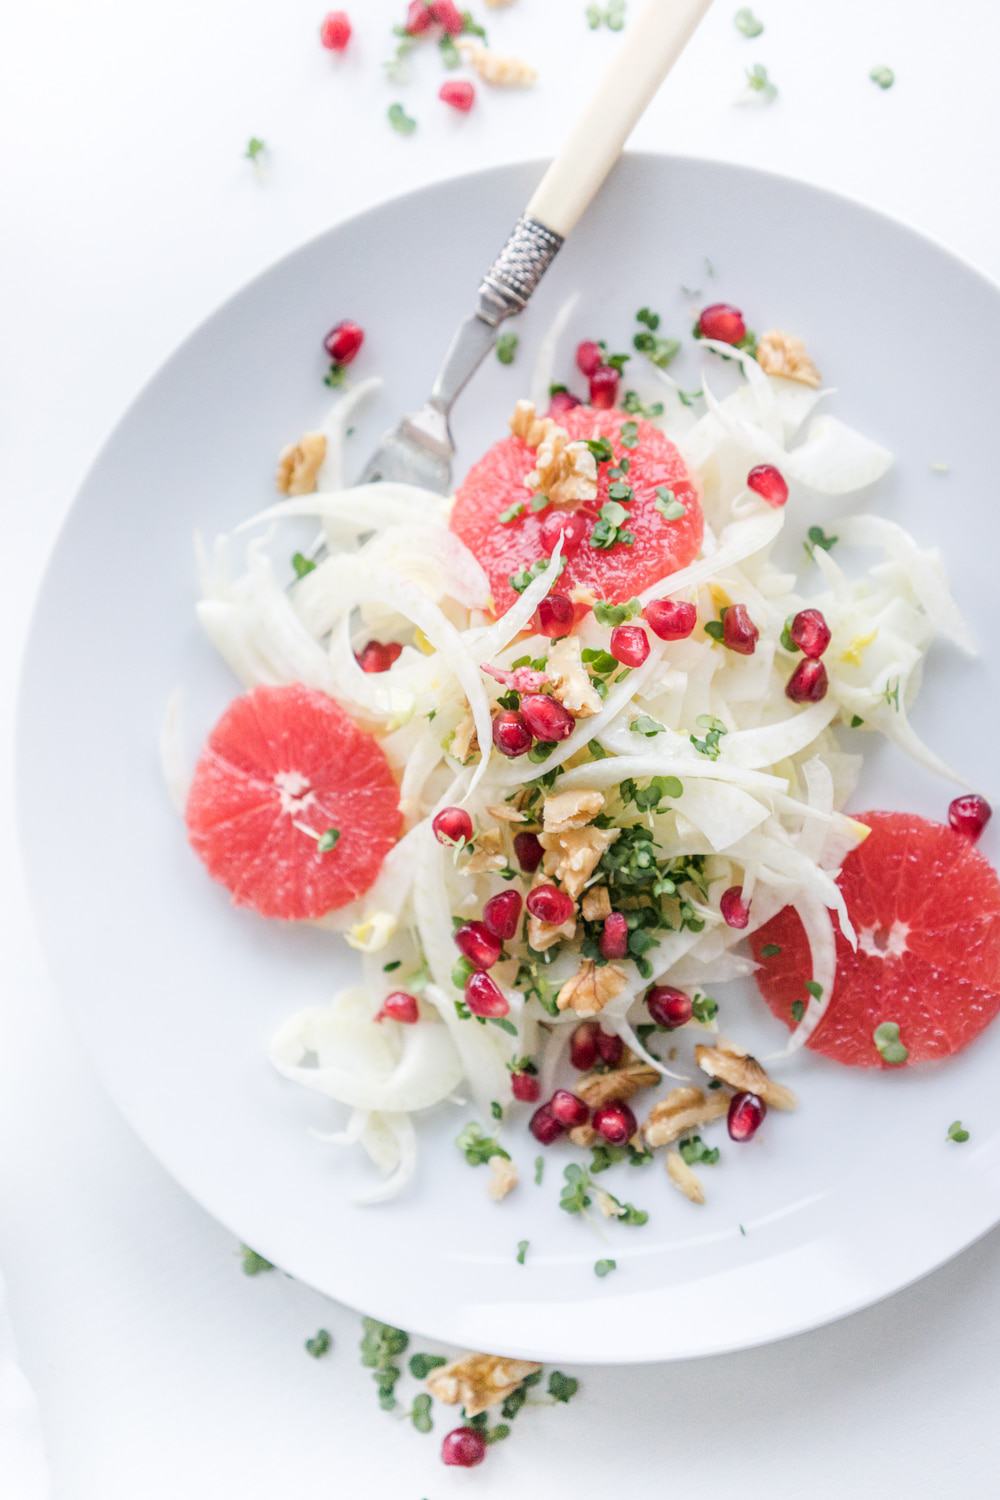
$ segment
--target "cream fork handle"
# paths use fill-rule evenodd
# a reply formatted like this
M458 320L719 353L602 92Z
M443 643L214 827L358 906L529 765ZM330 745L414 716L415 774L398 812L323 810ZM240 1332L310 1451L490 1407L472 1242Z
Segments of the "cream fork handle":
M527 207L526 215L563 239L568 236L614 166L631 131L709 7L711 0L648 0L643 12L627 26L618 52L559 153L546 172Z

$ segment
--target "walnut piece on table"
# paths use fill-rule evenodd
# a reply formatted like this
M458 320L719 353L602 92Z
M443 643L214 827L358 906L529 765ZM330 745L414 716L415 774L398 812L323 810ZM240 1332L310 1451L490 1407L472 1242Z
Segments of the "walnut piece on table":
M702 1205L705 1201L704 1190L699 1178L678 1152L672 1151L667 1154L666 1165L669 1177L674 1186L692 1203Z
M578 1015L586 1017L597 1014L627 986L627 978L624 972L613 964L608 964L598 967L592 959L585 959L577 973L565 982L557 994L556 1001L559 1010L571 1009Z
M280 493L290 496L302 496L315 491L317 476L326 456L327 442L325 435L318 432L305 432L298 443L286 446L279 455L276 476L276 486Z
M642 1128L645 1145L652 1149L671 1143L687 1133L724 1116L728 1112L729 1096L721 1089L704 1092L700 1088L683 1086L673 1089L653 1106Z
M655 1068L639 1060L632 1060L622 1066L602 1072L594 1072L586 1075L577 1082L574 1092L586 1102L592 1110L610 1102L629 1099L642 1090L657 1085L661 1076Z
M490 1180L488 1184L488 1194L491 1199L498 1202L505 1198L518 1184L518 1174L516 1166L510 1159L496 1155L489 1159Z
M797 1098L791 1090L771 1079L758 1060L731 1045L710 1047L702 1044L695 1047L695 1061L700 1068L711 1077L716 1078L738 1091L756 1094L770 1107L782 1110L794 1110L797 1106Z
M458 43L459 49L474 68L484 82L501 87L524 87L533 84L537 77L537 70L520 58L494 53L478 40L464 39Z
M755 353L758 363L767 374L784 378L818 388L821 383L820 372L808 353L804 342L795 336L779 330L771 330L762 335L758 341Z
M499 1404L515 1391L527 1377L541 1369L538 1363L487 1354L471 1353L433 1371L427 1378L425 1384L430 1394L446 1405L461 1405L469 1419Z

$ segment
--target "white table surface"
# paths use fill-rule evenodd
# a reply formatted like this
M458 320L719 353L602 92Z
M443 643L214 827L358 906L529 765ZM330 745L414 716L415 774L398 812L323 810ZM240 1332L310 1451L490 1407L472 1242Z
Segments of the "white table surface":
M357 1317L280 1276L242 1277L230 1238L171 1182L120 1121L50 992L24 900L11 833L10 736L4 734L0 895L0 1254L24 1365L40 1400L56 1494L69 1500L249 1500L361 1493L378 1500L570 1492L592 1493L627 1476L683 1494L699 1483L756 1497L996 1494L1000 1235L992 1234L935 1276L849 1321L763 1350L671 1367L588 1370L572 1407L528 1413L474 1477L439 1467L436 1442L381 1414L356 1356ZM616 38L585 29L582 0L518 0L510 11L484 12L497 42L538 62L542 78L530 95L485 94L467 119L437 104L438 59L422 55L408 90L385 84L378 70L403 0L348 0L357 36L347 57L332 60L315 42L323 0L36 0L6 8L0 75L0 168L4 180L0 362L3 545L0 549L0 718L11 720L17 659L46 552L83 471L128 399L184 334L245 279L326 225L398 190L487 163L549 153ZM749 43L731 25L737 0L721 0L634 138L638 146L734 159L801 176L860 197L921 227L996 276L1000 271L993 99L1000 42L996 0L758 0L766 34ZM733 107L744 67L759 58L780 86L780 101L766 110ZM403 140L386 127L385 106L398 96L421 121L416 136ZM322 1323L336 1336L333 1356L314 1363L301 1344ZM270 159L263 182L241 155L251 133L267 139ZM960 378L962 329L952 350L927 352L943 379ZM897 86L884 95L866 79L877 62L896 68Z

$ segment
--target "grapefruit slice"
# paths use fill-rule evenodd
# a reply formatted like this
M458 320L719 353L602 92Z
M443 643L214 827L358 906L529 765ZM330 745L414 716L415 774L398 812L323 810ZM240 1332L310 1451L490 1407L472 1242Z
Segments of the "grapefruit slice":
M574 439L605 438L612 444L615 462L598 464L598 497L579 508L586 521L582 537L568 557L557 588L566 593L575 585L590 588L599 599L621 603L668 574L685 566L697 556L703 535L703 515L697 490L676 447L653 425L616 409L600 410L580 406L562 414L559 421ZM488 572L496 613L505 612L517 597L509 578L552 552L556 539L543 540L543 521L553 510L537 513L530 510L505 524L500 514L529 499L523 479L535 466L535 450L512 435L494 444L471 470L458 491L449 524ZM608 500L609 472L623 456L630 462L625 480L634 492L625 525L635 538L633 544L616 543L605 551L588 543L601 505ZM657 506L657 487L671 491L685 512L669 520ZM635 428L635 446L626 446L621 439L623 425L631 422Z
M236 905L251 907L262 915L290 920L312 920L355 899L372 885L401 828L398 787L380 745L325 694L296 684L278 687L260 687L230 704L212 731L196 767L185 811L190 842L212 876L228 888Z
M838 881L859 939L856 953L836 930L837 969L827 1011L806 1046L844 1064L863 1067L888 1066L872 1039L875 1028L887 1022L898 1024L908 1063L944 1058L966 1047L1000 1011L1000 879L968 839L945 826L908 813L874 812L855 815L872 830L868 838L847 856ZM791 1027L795 1024L791 1006L809 1000L805 985L811 977L809 949L801 921L793 908L786 908L751 936L760 990L771 1010Z

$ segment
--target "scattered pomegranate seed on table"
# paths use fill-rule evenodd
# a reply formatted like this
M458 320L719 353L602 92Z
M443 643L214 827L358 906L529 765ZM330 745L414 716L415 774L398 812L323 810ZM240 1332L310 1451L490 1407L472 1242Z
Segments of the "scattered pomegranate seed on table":
M440 810L433 819L432 828L436 838L441 844L457 844L472 837L473 825L471 816L465 809L454 806L450 806Z
M621 912L612 912L605 919L599 943L602 956L608 960L621 959L627 957L629 933L626 917Z
M464 28L464 18L452 0L431 0L429 9L432 20L441 25L446 33L451 36L457 36L461 34Z
M542 599L536 612L536 627L539 632L552 640L568 634L572 627L575 612L572 601L563 594L551 594Z
M556 1089L549 1102L548 1108L562 1126L569 1130L586 1123L590 1114L589 1107L583 1099L566 1089Z
M487 1450L486 1440L479 1430L469 1427L462 1427L453 1430L444 1437L441 1447L441 1456L443 1463L450 1466L469 1467L476 1466L484 1460Z
M424 0L412 0L408 7L405 28L406 32L412 36L419 35L428 30L434 23L434 19L428 6Z
M567 390L553 392L547 414L558 422L560 416L582 404L580 399Z
M536 887L528 894L525 905L530 914L548 925L558 926L568 921L575 912L574 902L568 894L552 884L544 884Z
M356 653L356 660L363 671L372 674L388 671L401 654L402 646L399 642L382 643L372 640L367 643L360 653Z
M612 1145L625 1145L638 1129L636 1117L630 1107L623 1101L613 1101L601 1106L594 1112L591 1123L600 1135Z
M948 808L948 820L952 829L966 836L974 842L978 840L992 815L992 808L986 799L977 794L964 794L953 799Z
M674 640L686 638L691 635L697 622L697 611L695 605L688 602L663 599L648 602L643 611L643 617L658 638L664 640Z
M735 886L726 890L720 898L720 911L724 921L730 928L743 929L748 925L750 914L750 904L744 900L742 886Z
M767 1109L765 1102L758 1096L749 1092L740 1092L733 1096L728 1109L727 1122L728 1133L733 1141L740 1142L748 1141L755 1135L766 1115Z
M614 406L617 395L620 378L618 370L611 366L599 365L589 377L589 390L590 404L597 409L609 409Z
M364 341L364 332L360 325L351 320L342 320L329 331L323 341L323 347L333 362L342 366L351 363L357 355Z
M492 726L492 736L495 747L503 754L511 758L525 754L531 748L532 734L522 714L514 710L504 710L494 716Z
M609 644L610 654L623 665L633 668L643 665L649 654L649 639L642 627L637 625L619 625L612 630Z
M588 378L602 365L602 353L599 344L594 341L588 340L580 343L576 351L576 364L581 373Z
M479 970L488 970L498 961L501 950L501 941L480 921L473 921L465 924L457 929L453 935L456 945L465 957Z
M522 871L530 874L535 872L541 863L544 853L544 849L535 833L527 832L519 832L514 837L513 841L515 856Z
M526 694L521 698L520 713L532 735L538 740L548 743L559 742L569 737L573 732L576 722L572 714L556 699L544 694Z
M674 1030L690 1021L693 1013L692 999L684 992L671 986L653 985L645 996L645 1004L652 1019L657 1025Z
M774 508L781 508L787 503L789 492L787 483L780 471L774 465L764 464L752 468L747 475L746 485Z
M624 1051L624 1044L620 1036L614 1033L605 1032L598 1024L596 1039L597 1051L601 1061L609 1067L615 1067L621 1062Z
M796 668L789 679L785 689L786 695L792 702L819 702L825 697L828 690L828 676L824 664L819 660L806 657Z
M598 1060L598 1037L601 1029L596 1021L585 1021L575 1028L570 1039L570 1060L573 1066L581 1071L589 1071Z
M759 636L759 632L744 604L735 604L725 609L722 622L723 630L722 639L725 646L730 650L742 655L750 655L754 653Z
M325 49L333 51L343 51L348 45L352 32L351 22L345 11L334 11L328 13L321 24L320 33L321 44Z
M700 335L737 346L746 336L747 331L742 312L733 306L725 303L716 303L708 306L702 310L695 328Z
M403 1024L415 1024L419 1019L418 1000L411 994L396 990L385 997L380 1010L376 1016L376 1020L391 1019Z
M485 927L499 940L507 940L515 937L522 906L522 900L519 890L509 889L498 893L487 900L483 907L482 920Z
M498 1018L506 1016L509 1012L509 1003L497 985L486 973L477 970L467 980L464 993L466 1002L472 1014L486 1018Z
M543 1145L549 1145L564 1133L564 1127L552 1112L548 1105L542 1105L534 1112L529 1123L529 1128L536 1139Z
M569 556L576 552L582 543L587 533L587 524L585 516L578 512L566 512L551 510L542 517L540 528L540 540L546 554L550 555L559 541L562 540L562 555Z
M463 80L446 81L439 89L439 98L448 105L460 112L465 113L471 111L475 98L475 89L471 82Z
M789 637L807 658L818 658L822 656L830 644L831 631L821 611L813 608L807 608L797 613L792 620L788 630Z
M520 1102L535 1102L539 1099L540 1087L537 1075L523 1070L514 1070L511 1075L511 1086L513 1097Z

